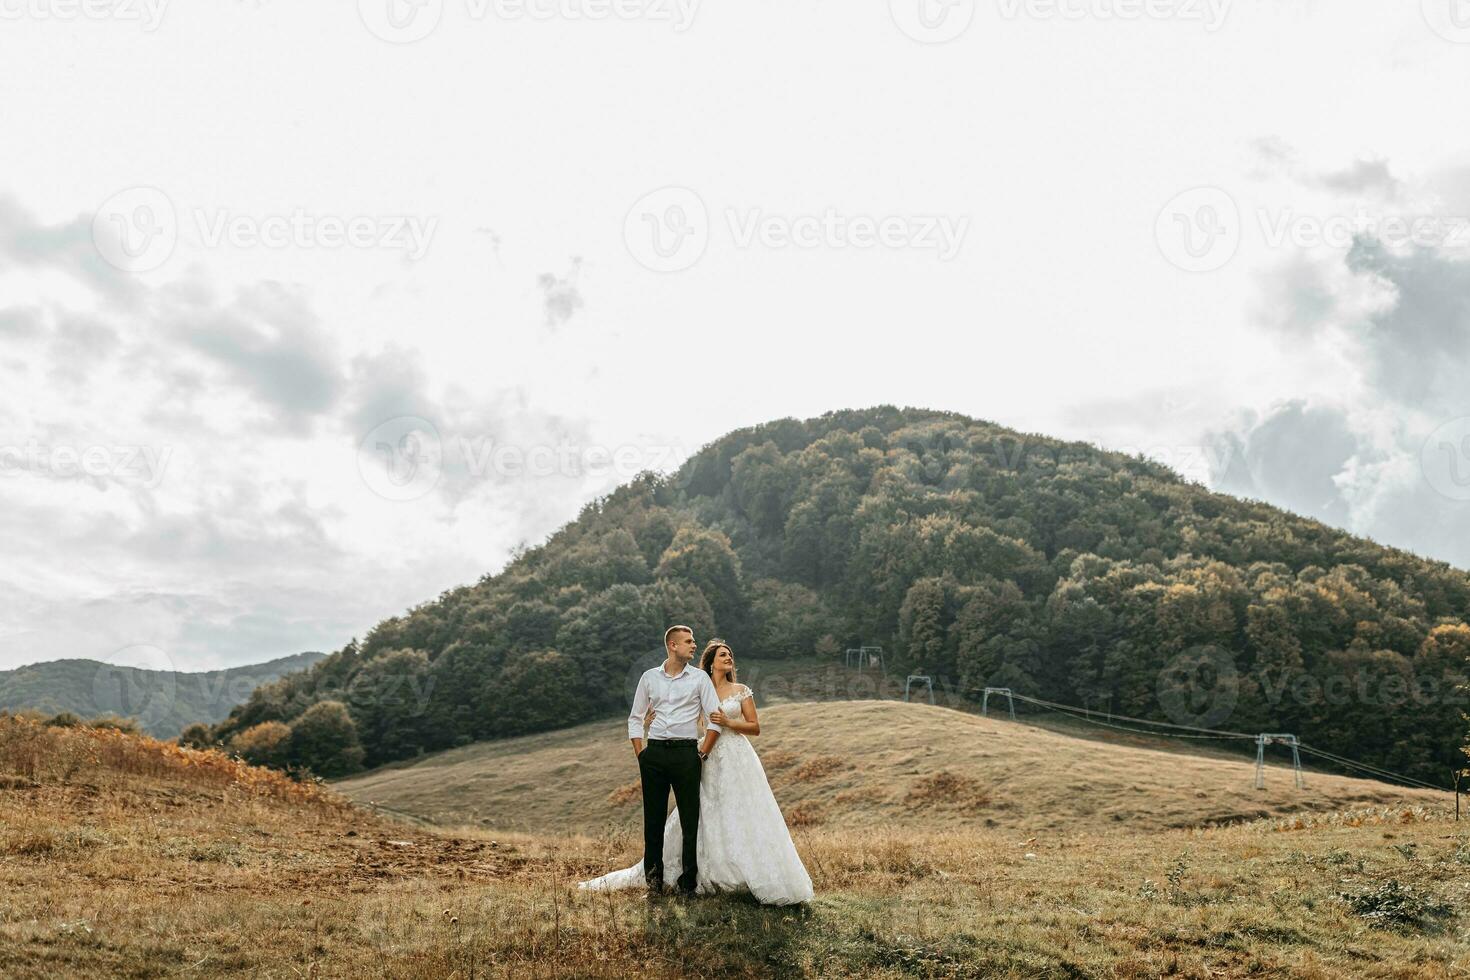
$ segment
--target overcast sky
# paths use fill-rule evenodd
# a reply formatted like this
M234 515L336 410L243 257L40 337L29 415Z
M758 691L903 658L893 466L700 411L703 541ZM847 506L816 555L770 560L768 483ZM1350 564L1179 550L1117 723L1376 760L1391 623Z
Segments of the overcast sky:
M196 670L339 646L386 616L499 568L519 541L535 543L639 468L667 469L732 427L883 402L953 410L1023 429L1147 452L1218 488L1262 498L1384 541L1470 568L1470 137L1459 109L1470 75L1470 15L1457 0L1038 0L700 3L690 0L382 0L331 4L0 1L0 542L0 668L60 657L116 658Z

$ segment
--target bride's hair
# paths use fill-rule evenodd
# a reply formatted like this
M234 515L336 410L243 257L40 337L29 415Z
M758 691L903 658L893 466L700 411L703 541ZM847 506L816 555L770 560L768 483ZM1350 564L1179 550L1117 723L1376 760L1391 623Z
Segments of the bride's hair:
M733 659L733 651L726 642L721 639L716 638L710 640L705 647L701 656L700 667L713 679L713 662L720 649L730 650ZM730 679L733 684L736 680L736 670L732 667L730 674Z

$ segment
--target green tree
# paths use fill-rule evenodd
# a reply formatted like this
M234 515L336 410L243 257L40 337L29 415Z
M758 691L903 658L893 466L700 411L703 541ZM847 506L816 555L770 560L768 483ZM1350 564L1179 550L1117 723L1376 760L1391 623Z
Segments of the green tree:
M687 583L698 588L708 601L714 614L716 627L733 646L748 646L749 609L742 578L740 560L731 546L730 539L723 533L690 526L680 529L661 558L656 573L658 580Z
M435 730L428 710L434 685L427 655L423 651L403 649L390 651L367 661L351 679L345 692L345 699L357 727L366 765L374 766L387 761L412 756L428 749L452 744L452 734Z
M514 655L488 688L485 708L491 734L497 736L509 736L544 730L587 715L588 707L576 684L568 682L576 677L577 665L568 657L556 651L538 651Z
M330 778L349 774L361 768L364 755L355 724L346 706L340 701L323 701L315 704L302 714L290 727L289 755L292 763L305 768L317 775Z
M193 723L183 729L177 740L179 745L199 749L206 749L216 745L209 725L202 723Z
M786 583L776 579L757 579L750 585L751 607L753 621L754 645L747 655L776 658L793 658L812 655L819 638L832 626L831 616L821 599L814 590L795 583Z

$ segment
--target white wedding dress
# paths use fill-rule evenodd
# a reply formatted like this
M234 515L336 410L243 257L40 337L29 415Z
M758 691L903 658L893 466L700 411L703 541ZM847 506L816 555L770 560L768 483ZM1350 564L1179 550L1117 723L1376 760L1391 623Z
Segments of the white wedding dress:
M697 893L748 890L761 904L786 905L809 902L814 896L811 880L797 853L761 763L748 737L724 728L701 770ZM674 882L682 871L682 835L677 808L673 808L665 826L664 880ZM579 888L597 891L645 888L642 860L635 865L580 884ZM733 718L740 714L740 702L752 695L750 689L742 685L720 703L720 710Z

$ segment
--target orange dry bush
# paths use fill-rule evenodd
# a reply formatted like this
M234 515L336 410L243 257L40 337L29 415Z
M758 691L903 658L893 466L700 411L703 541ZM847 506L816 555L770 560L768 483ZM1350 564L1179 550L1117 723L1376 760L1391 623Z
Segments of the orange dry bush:
M789 808L785 814L787 825L794 828L801 827L810 827L819 825L825 821L824 809L820 804L810 801L806 801Z
M811 781L821 778L848 767L848 763L838 756L827 755L815 757L804 763L797 769L795 774L797 779L803 781Z
M762 755L761 760L764 768L768 771L773 771L787 768L796 763L798 757L795 753L784 750L776 750Z
M345 807L349 803L319 783L296 781L278 771L253 766L216 749L195 749L113 728L50 727L28 718L0 714L0 771L39 783L70 782L83 772L95 779L106 773L179 778L216 787L232 787L249 793L292 802Z
M876 785L867 785L849 790L839 791L834 798L835 802L839 804L878 804L888 802L890 794L886 788Z
M941 770L914 782L907 796L907 801L917 805L959 804L969 806L984 805L990 803L990 794L978 781L945 770Z
M608 796L608 802L614 806L624 806L641 797L641 782L635 781L619 787L611 792Z

